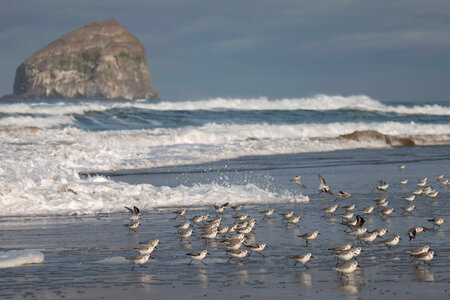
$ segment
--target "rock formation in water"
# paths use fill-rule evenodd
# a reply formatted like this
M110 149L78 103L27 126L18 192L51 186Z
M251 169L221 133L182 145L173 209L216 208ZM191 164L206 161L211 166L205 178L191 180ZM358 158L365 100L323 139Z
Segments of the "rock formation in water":
M114 19L107 19L88 24L65 35L41 49L26 60L17 68L14 84L14 93L8 97L21 98L68 98L91 99L157 99L158 95L152 88L151 78L148 68L144 48L140 41Z
M352 133L338 136L341 138L349 140L361 141L368 140L376 140L384 142L388 145L401 146L413 146L417 144L412 138L408 137L401 137L386 135L381 133L377 131L373 131L367 130L369 131L355 131Z

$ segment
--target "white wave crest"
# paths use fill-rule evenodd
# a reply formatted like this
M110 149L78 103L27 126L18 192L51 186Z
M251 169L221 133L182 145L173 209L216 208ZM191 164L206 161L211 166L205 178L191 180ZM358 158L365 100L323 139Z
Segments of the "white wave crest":
M12 117L6 117L0 119L0 127L28 127L51 128L60 125L70 125L74 123L74 118L71 116L61 116L43 117L21 116L16 116Z
M444 106L436 104L416 105L412 106L400 105L388 105L364 95L341 96L337 95L324 95L320 94L312 97L275 99L271 100L265 97L253 98L218 98L181 101L163 101L159 102L135 101L123 102L125 101L89 101L46 103L47 102L3 104L0 108L0 113L11 114L33 114L62 115L83 114L94 111L105 111L118 108L136 108L146 110L170 111L177 110L191 111L202 110L313 110L321 111L330 110L355 110L385 112L404 114L450 115L450 106Z
M44 260L44 255L41 251L23 250L11 250L13 251L0 252L0 268L8 268L26 265L35 264L41 264Z

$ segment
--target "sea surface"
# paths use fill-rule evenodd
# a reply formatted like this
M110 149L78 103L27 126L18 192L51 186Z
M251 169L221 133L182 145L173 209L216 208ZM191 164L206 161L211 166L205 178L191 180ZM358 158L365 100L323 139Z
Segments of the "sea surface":
M450 104L446 102L432 103L384 103L365 96L338 96L318 95L310 98L288 99L201 99L185 101L131 101L40 100L4 101L0 105L0 265L2 269L1 298L45 297L87 298L98 297L121 298L131 294L138 298L196 296L224 299L247 298L299 297L377 298L382 295L414 298L450 295L450 252L447 221L437 230L426 220L436 216L450 218L449 187L434 177L439 174L450 177ZM186 219L205 212L215 216L212 204L242 204L244 212L257 219L257 224L250 241L268 243L264 258L255 253L243 262L230 262L220 241L204 242L196 231L189 242L180 243L172 226L184 220L174 218L173 210L187 206ZM384 196L395 210L391 216L382 218L378 210L365 218L368 229L389 228L385 238L398 234L402 237L400 244L390 249L381 244L382 238L364 248L359 261L361 268L348 278L342 280L331 268L337 262L327 249L355 240L345 232L339 215L324 217L321 208L333 203L335 197L318 193L318 173L324 177L334 193L342 190L353 194L352 198L336 200L339 205L356 204L356 210L374 204L373 200ZM146 268L137 268L131 272L131 266L125 258L134 255L140 241L158 238L162 241ZM412 215L403 215L401 207L408 204L403 198L417 188L418 178L428 177L428 185L440 192L434 199L420 194L413 203L417 206ZM437 255L429 266L417 267L404 250L425 244L430 245ZM402 146L367 134L358 139L344 138L355 131L376 131L386 136L413 140L416 146ZM141 224L135 233L125 227L130 213L123 206L137 206L142 210ZM288 256L310 251L315 257L307 269L300 265L294 267ZM300 226L285 225L278 214L291 209L304 218ZM188 267L186 253L208 248L207 266L196 261ZM321 234L309 247L297 235L318 229ZM415 224L429 228L410 242L405 233ZM228 206L223 215L223 224L232 224L234 212ZM386 192L372 191L381 179L391 185ZM276 209L273 216L264 220L258 211L272 207ZM288 180L293 175L301 175L306 189ZM399 179L409 179L406 185L399 184Z

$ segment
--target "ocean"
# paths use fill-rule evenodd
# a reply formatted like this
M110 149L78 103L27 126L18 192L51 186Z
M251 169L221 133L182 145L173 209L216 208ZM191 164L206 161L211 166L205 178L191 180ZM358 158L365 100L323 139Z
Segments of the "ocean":
M406 299L430 296L449 296L450 241L446 232L446 222L440 230L428 229L410 242L405 234L412 225L431 226L426 219L433 217L450 217L449 186L434 176L441 174L448 179L450 172L450 104L446 102L428 103L384 103L366 96L339 96L317 95L309 98L287 99L227 99L223 98L171 101L6 100L0 104L0 266L3 270L0 296L11 299L30 296L41 298L65 297L70 298L125 297L146 298L214 297L219 299L289 297L359 297L400 296ZM336 200L339 205L356 203L356 210L374 204L373 200L385 196L395 210L392 215L383 218L378 211L365 217L368 229L388 227L387 237L398 233L403 238L398 246L388 249L378 242L364 248L359 261L362 270L342 281L331 268L336 261L327 248L355 240L344 232L339 215L324 217L322 208L334 202L334 196L318 193L318 174L324 177L334 194L341 190L352 193L352 198ZM187 207L186 219L204 211L215 217L213 205L230 203L223 214L223 223L233 223L231 205L243 204L243 211L256 218L255 234L249 238L254 242L267 242L266 259L253 253L247 264L236 262L228 264L223 246L217 241L204 242L197 233L187 242L180 243L173 226L184 219L174 219L173 210ZM148 264L148 269L138 267L133 272L125 258L136 254L133 248L150 238L160 238L161 244ZM419 195L413 203L417 207L412 215L404 214L401 207L409 203L402 199L417 188L418 178L428 177L428 184L439 192L436 198ZM427 243L438 254L429 267L416 268L412 259L403 251ZM130 214L123 206L138 206L142 211L141 226L134 232L123 226ZM311 250L315 257L309 271L301 266L293 268L288 256ZM292 209L304 219L299 227L285 225L278 213ZM185 253L208 248L207 265L193 263L190 267ZM297 235L317 229L322 233L309 247ZM372 190L381 179L391 185L386 192ZM258 212L267 208L276 208L273 216L264 220ZM301 174L306 190L288 179ZM406 185L399 184L399 179L409 179Z

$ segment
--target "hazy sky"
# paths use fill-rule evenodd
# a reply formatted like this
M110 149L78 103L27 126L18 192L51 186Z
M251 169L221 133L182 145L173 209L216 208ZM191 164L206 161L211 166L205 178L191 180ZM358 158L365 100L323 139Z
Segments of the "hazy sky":
M421 102L450 101L450 1L410 0L397 1L297 0L214 1L210 0L189 1L185 0L131 0L123 1L113 0L77 1L55 0L3 0L0 15L0 95L12 93L15 70L25 59L44 46L66 33L90 22L113 17L144 44L154 88L159 92L163 100L190 99L217 97L249 97L288 98L305 97L320 93L347 95L364 94L381 101L414 101Z

